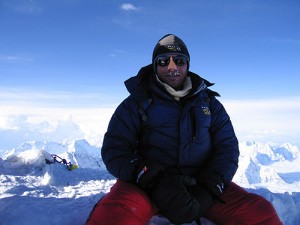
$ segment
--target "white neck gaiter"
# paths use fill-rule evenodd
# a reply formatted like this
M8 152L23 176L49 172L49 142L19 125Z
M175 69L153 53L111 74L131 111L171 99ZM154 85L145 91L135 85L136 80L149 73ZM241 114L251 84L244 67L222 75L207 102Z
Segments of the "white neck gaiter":
M192 85L191 78L188 76L185 81L183 85L183 89L178 91L177 91L168 85L168 84L161 82L157 75L156 76L156 77L159 83L163 85L168 92L175 98L175 100L179 101L180 99L181 98L187 95L192 88Z

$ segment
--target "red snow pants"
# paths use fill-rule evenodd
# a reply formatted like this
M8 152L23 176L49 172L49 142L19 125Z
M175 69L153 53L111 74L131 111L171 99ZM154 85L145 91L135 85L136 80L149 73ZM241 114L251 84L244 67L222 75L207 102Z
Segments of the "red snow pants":
M146 193L135 185L130 183L118 180L112 187L110 192L104 196L102 200L96 205L87 223L89 225L145 225L151 218L155 214L159 212L148 197ZM230 184L223 193L222 198L226 203L220 203L218 202L213 205L205 217L211 221L218 225L283 225L278 216L272 204L261 196L248 192L234 183L230 183Z

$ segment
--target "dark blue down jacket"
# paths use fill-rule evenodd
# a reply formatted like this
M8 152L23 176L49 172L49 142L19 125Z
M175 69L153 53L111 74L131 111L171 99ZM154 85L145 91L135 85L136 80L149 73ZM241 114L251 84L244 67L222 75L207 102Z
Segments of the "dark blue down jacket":
M221 103L214 97L219 95L206 87L213 85L192 72L189 72L193 86L189 94L177 102L157 81L151 65L141 68L137 75L124 82L130 94L117 108L112 117L105 135L101 152L103 160L109 172L116 177L122 180L131 181L135 181L137 174L137 170L141 161L146 160L154 161L177 168L184 174L194 176L212 172L219 173L226 184L231 181L238 167L238 158L239 154L238 143L229 117Z

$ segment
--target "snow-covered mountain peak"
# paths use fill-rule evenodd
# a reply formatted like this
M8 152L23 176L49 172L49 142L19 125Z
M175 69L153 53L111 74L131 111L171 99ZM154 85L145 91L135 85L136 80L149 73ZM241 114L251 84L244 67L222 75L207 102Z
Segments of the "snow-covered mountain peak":
M100 150L98 147L92 146L84 139L79 139L81 140L75 140L68 143L67 144L68 150L66 156L66 157L70 159L71 162L80 166L80 167L87 168L99 168L104 169L106 168L100 156Z
M264 144L252 141L247 141L240 143L240 148L239 167L237 173L235 174L234 181L238 183L242 183L248 187L260 187L268 185L274 187L274 190L277 190L276 186L283 186L287 185L288 181L292 184L300 181L300 179L296 179L292 182L290 182L290 177L295 175L295 173L291 174L283 175L288 170L282 168L282 164L287 167L291 165L288 165L292 163L298 168L293 167L293 171L300 171L300 165L296 162L300 160L299 155L299 150L297 147L290 144L284 144L280 146L273 146L269 144Z
M98 157L100 152L98 147L92 146L89 143L86 139L80 139L78 140L74 140L67 143L69 153L84 154L97 155Z
M300 155L300 151L298 147L296 146L294 146L289 143L286 143L278 147L273 150L274 152L280 155L285 159L291 161L299 157Z
M64 144L60 143L43 141L29 141L22 144L18 147L11 150L7 152L3 155L3 160L14 155L18 155L24 152L34 150L42 150L47 152L50 154L57 155L62 158L66 160L83 168L105 169L105 167L100 156L100 149L94 146L91 146L84 138L79 140L73 140Z
M62 144L54 142L40 141L28 141L13 149L4 153L3 158L6 158L14 154L20 153L29 150L44 150L50 153L51 154L62 154L67 151L67 147Z
M267 143L265 144L259 143L252 141L248 141L240 143L240 150L241 158L248 157L249 157L261 164L266 165L271 164L275 162L289 160L287 161L292 161L297 158L300 154L298 147L287 143L280 146L271 146L271 145Z

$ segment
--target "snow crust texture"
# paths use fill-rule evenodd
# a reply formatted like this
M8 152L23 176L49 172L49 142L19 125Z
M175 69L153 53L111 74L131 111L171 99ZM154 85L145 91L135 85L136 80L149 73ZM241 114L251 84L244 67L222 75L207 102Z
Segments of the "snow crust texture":
M33 224L54 225L58 224L69 225L84 224L90 212L99 199L108 192L116 180L107 171L100 156L100 148L90 145L85 139L63 143L36 141L27 142L3 154L0 158L0 225L29 225ZM280 146L275 146L248 141L239 144L241 152L238 172L233 181L251 192L259 194L268 199L274 206L285 225L295 225L300 224L300 152L297 147L287 143ZM51 154L55 154L79 167L69 172L65 165L54 161ZM148 225L167 225L171 224L166 218L156 215L149 221ZM202 223L207 225L213 224L202 218Z

